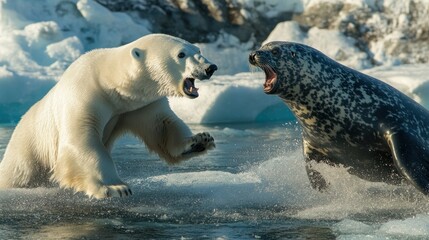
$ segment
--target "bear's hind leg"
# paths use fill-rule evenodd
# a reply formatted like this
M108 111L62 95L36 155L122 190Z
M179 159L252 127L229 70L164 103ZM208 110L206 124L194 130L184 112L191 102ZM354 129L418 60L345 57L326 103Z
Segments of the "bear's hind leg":
M113 161L106 149L99 140L86 142L82 141L78 144L67 144L67 147L60 148L59 160L62 164L57 166L52 177L55 181L59 183L61 187L74 189L76 191L81 191L86 193L86 195L99 199L109 197L123 197L132 195L132 192L128 185L121 180L118 175Z
M50 176L49 170L43 166L29 154L22 156L18 154L9 152L7 151L3 159L0 163L0 188L30 188L42 186L52 186L52 184L49 180Z

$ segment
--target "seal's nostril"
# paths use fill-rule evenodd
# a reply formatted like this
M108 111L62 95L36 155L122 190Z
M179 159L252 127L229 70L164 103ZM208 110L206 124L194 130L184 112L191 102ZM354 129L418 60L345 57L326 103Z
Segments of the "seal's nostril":
M249 55L249 62L252 64L256 63L256 52L251 52Z

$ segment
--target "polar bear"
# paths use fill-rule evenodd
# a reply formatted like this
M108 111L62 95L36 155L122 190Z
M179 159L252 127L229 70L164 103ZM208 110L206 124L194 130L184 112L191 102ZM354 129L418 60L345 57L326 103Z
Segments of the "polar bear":
M198 98L198 90L195 86L194 79L209 79L218 67L205 58L197 47L179 38L162 34L150 34L126 45L115 48L93 50L83 55L70 65L56 85L23 116L13 133L0 165L0 188L21 187L35 187L55 183L64 188L71 188L78 192L85 192L89 197L100 198L119 196L127 196L132 194L129 186L120 179L110 153L113 144L118 137L127 132L134 134L144 142L148 148L170 163L176 163L207 152L215 147L214 140L208 133L192 134L188 126L176 116L169 106L166 96L183 96L191 98Z

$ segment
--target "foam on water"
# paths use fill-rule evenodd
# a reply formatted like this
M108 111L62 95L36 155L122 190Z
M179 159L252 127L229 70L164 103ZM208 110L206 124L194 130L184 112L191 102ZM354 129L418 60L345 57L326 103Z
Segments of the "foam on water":
M396 216L403 217L429 209L429 205L425 202L425 197L411 186L394 186L382 183L374 183L362 180L347 173L345 168L338 167L334 168L324 164L316 165L330 183L328 192L320 193L311 189L306 175L301 146L297 146L291 150L279 150L271 154L280 156L266 159L247 167L236 173L220 171L206 171L183 173L172 173L144 179L149 185L156 184L162 187L176 190L181 189L186 192L202 193L208 193L217 198L216 203L229 206L234 205L274 205L286 207L284 215L291 215L290 207L294 208L292 216L304 219L331 219L338 220L350 218L361 218L373 214L381 213L380 218Z
M393 220L380 224L375 224L371 226L362 222L346 219L341 221L333 226L334 231L339 235L339 239L389 239L392 237L403 239L427 239L429 235L429 214L416 214L418 215L402 220Z
M360 239L364 236L373 239L385 239L389 236L422 236L429 237L427 224L429 216L421 213L429 212L429 204L426 197L411 186L406 185L394 186L382 183L375 183L362 180L347 173L347 169L340 167L333 168L325 164L320 164L316 166L331 184L327 192L321 193L311 189L305 171L301 148L298 144L291 150L279 150L282 156L269 158L235 173L220 171L208 171L166 174L144 179L147 184L165 188L169 191L179 191L185 195L204 194L203 205L218 209L227 208L239 209L245 207L257 206L264 209L255 213L251 211L255 218L263 218L268 216L278 218L290 217L299 219L340 221L332 227L336 234L342 239ZM223 213L225 218L237 218L239 214L233 210L232 213Z

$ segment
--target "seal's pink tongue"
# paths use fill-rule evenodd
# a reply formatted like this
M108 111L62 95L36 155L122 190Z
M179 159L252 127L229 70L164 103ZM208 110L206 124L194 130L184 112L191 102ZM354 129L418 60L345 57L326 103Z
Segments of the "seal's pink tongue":
M275 82L277 78L277 76L273 69L272 68L268 66L264 66L263 69L266 75L266 79L264 85L263 83L264 89L264 91L270 91L274 86Z

